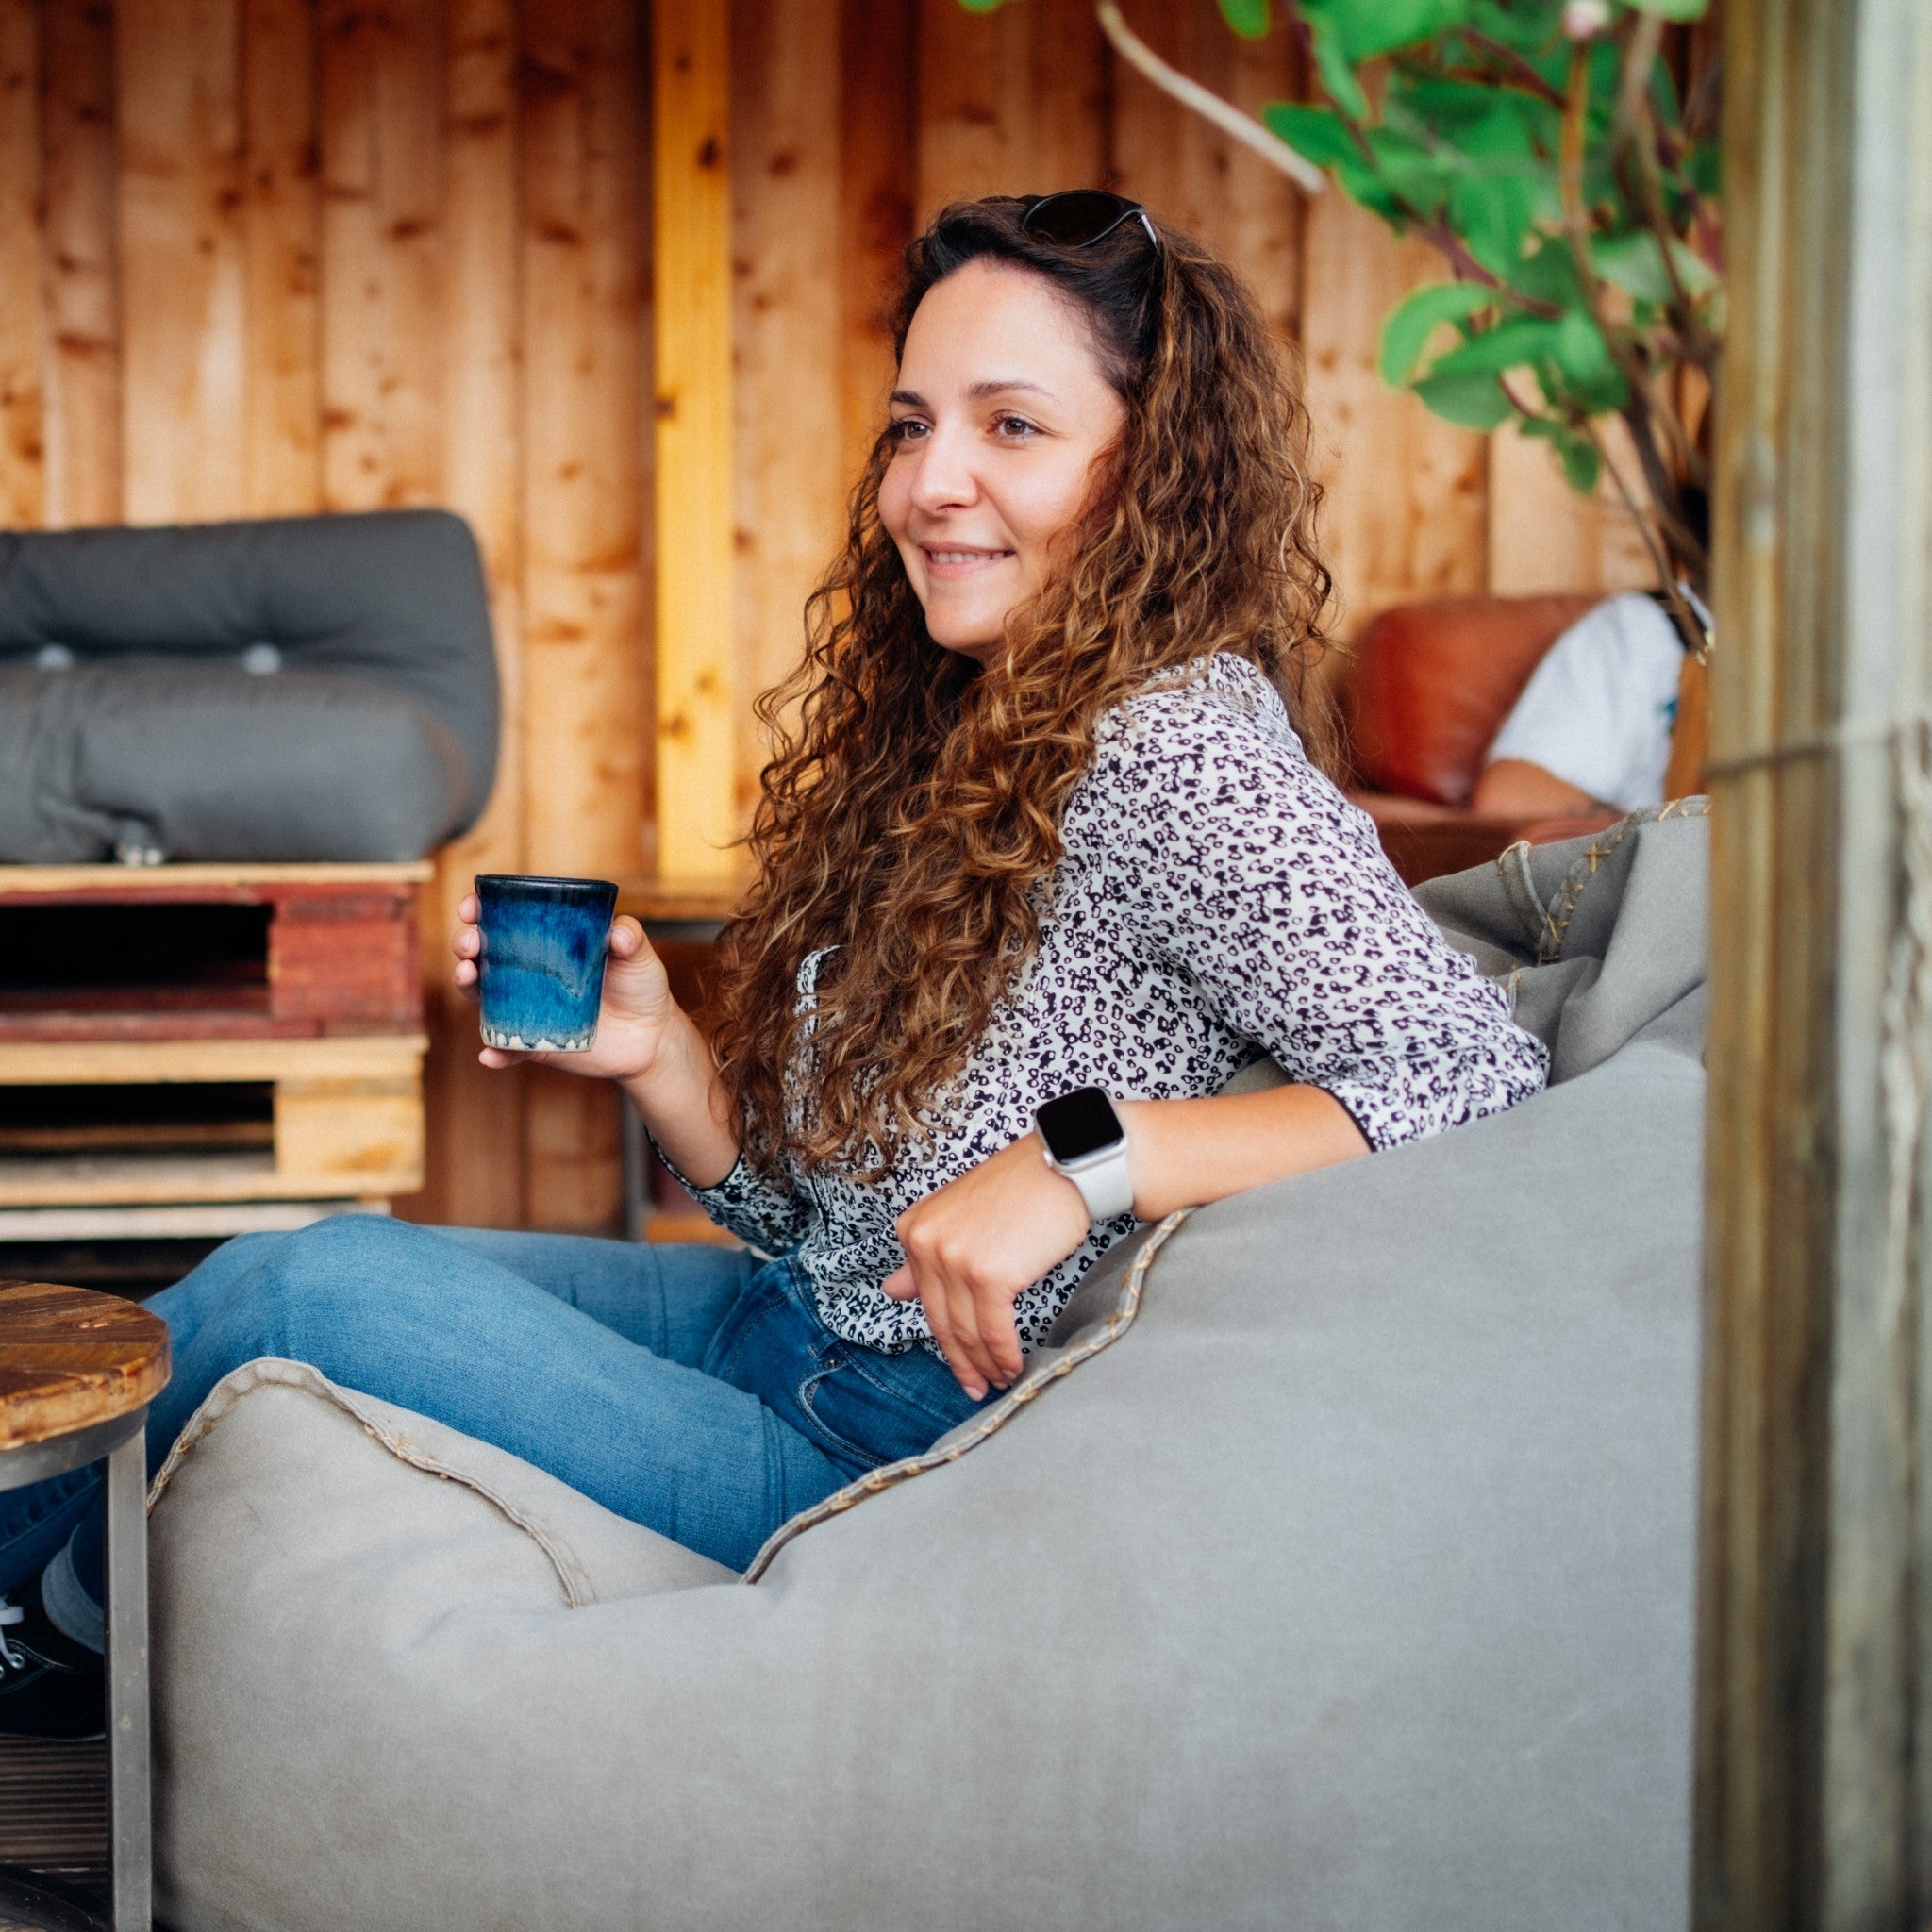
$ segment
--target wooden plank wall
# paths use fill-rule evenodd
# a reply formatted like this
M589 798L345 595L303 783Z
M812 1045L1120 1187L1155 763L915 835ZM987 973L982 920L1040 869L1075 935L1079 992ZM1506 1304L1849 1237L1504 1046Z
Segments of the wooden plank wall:
M469 1012L437 991L453 901L478 869L640 873L654 868L650 14L612 0L0 0L0 521L46 526L447 503L473 522L489 571L507 712L502 771L483 821L443 857L427 924L432 972L431 1186L408 1210L433 1218L583 1228L611 1225L619 1198L616 1115L608 1094L558 1074L485 1075L474 1064ZM841 534L845 490L874 433L891 371L880 304L911 225L954 195L1108 182L1234 257L1307 375L1346 633L1389 602L1440 591L1586 587L1642 580L1642 558L1615 516L1571 500L1541 450L1445 428L1374 376L1374 328L1390 302L1435 263L1330 195L1310 203L1114 63L1083 0L1019 0L988 17L936 0L733 0L729 163L734 291L735 795L749 809L760 754L747 702L796 657L803 598ZM1246 106L1294 92L1300 80L1289 39L1237 42L1204 0L1128 7L1160 51Z

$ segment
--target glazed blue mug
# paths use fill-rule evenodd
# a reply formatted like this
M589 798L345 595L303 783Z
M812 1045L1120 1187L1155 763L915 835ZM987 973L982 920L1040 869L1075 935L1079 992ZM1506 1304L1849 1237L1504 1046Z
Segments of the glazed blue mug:
M529 1051L580 1051L590 1048L595 1038L609 933L619 888L609 881L521 875L479 875L473 881L480 905L479 1003L481 1039L491 1047Z

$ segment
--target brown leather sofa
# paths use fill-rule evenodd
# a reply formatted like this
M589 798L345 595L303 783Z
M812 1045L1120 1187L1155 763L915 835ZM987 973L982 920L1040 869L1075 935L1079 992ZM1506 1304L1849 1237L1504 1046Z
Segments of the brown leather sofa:
M1391 608L1368 625L1353 653L1339 692L1346 738L1349 795L1372 815L1395 870L1410 884L1485 862L1520 840L1538 844L1598 830L1617 822L1613 813L1529 820L1478 817L1468 808L1484 754L1541 658L1559 635L1602 598L1588 593L1514 598L1476 597L1447 599Z

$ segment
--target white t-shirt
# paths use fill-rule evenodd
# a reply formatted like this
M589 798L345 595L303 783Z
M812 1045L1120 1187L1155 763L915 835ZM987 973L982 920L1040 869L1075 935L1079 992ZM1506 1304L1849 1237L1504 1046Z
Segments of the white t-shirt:
M1661 803L1671 747L1671 738L1685 652L1674 624L1656 601L1642 593L1624 593L1597 606L1560 636L1543 658L1486 753L1485 764L1507 758L1532 762L1597 799L1629 812Z

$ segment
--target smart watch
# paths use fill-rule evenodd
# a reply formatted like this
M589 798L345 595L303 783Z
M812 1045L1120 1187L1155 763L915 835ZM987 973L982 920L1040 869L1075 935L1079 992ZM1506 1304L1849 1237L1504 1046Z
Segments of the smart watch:
M1035 1115L1048 1166L1073 1182L1086 1202L1092 1222L1108 1221L1133 1211L1134 1200L1125 1130L1109 1096L1099 1087L1087 1086L1063 1094L1039 1107Z

